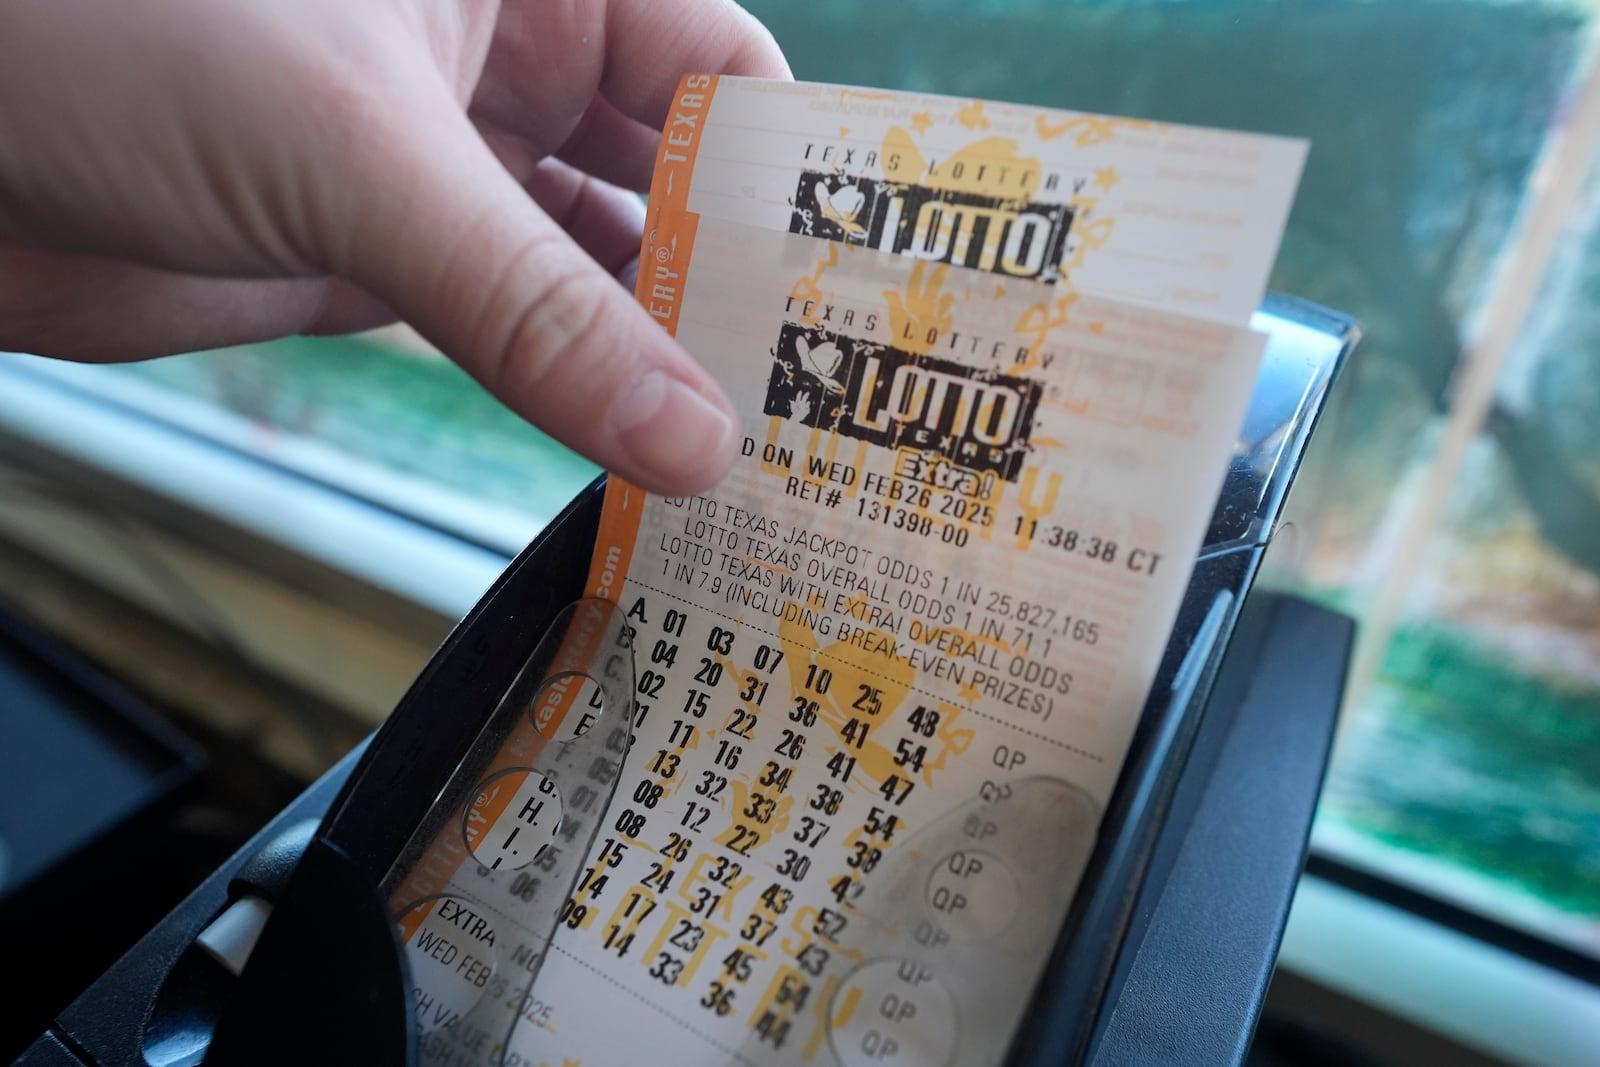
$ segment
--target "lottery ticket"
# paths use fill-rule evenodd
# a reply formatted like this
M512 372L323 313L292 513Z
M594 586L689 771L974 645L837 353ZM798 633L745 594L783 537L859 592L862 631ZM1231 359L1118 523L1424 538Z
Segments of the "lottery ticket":
M1003 279L1068 280L1077 291L1243 325L1261 299L1307 148L1300 140L974 100L813 84L702 76L686 80L666 129L654 195L677 197L689 212L988 271Z
M557 926L503 1063L983 1066L1000 1062L1084 870L1204 533L1265 342L1245 326L1259 301L1305 149L1297 142L943 98L690 76L684 80L658 156L638 286L640 302L719 379L745 420L739 459L728 478L702 496L659 499L612 479L586 591L615 605L634 653L634 699L626 767Z

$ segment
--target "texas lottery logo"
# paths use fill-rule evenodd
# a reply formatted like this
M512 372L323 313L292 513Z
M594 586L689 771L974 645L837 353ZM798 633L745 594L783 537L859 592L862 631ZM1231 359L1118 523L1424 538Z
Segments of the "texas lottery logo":
M794 199L789 232L1001 274L1052 283L1060 277L1060 265L1074 213L1066 205L1033 203L934 189L836 173L802 171Z
M1020 474L1042 388L1030 379L977 369L799 325L784 324L775 350L764 413L892 448L912 448L937 455L971 470L990 471L1011 482Z

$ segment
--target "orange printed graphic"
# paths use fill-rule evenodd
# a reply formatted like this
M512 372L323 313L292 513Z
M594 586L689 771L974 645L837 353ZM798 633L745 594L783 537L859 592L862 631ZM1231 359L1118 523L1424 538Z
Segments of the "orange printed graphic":
M1146 131L1162 127L1149 121L1094 115L1076 115L1059 124L1051 124L1047 115L1042 113L1035 116L1035 129L1042 140L1049 140L1068 134L1076 134L1075 143L1079 148L1091 147L1112 140L1119 128Z
M930 273L927 262L917 262L913 268L903 293L888 289L883 294L888 305L890 321L896 346L910 352L925 355L932 350L940 335L949 331L954 323L952 312L955 296L942 290L949 271L948 264L936 265Z
M976 100L956 112L956 120L966 127L972 129L986 129L990 127L990 123L983 113L985 103L981 100Z

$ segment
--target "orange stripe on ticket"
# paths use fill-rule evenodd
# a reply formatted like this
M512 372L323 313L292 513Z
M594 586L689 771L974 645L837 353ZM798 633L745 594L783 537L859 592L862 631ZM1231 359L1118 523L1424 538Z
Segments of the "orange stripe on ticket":
M705 121L718 82L715 75L691 74L681 79L661 140L653 173L635 295L647 312L675 337L698 218L687 210L688 197Z
M706 74L687 74L680 81L659 146L650 191L651 208L669 208L679 211L686 209L690 184L707 114L718 83L718 76Z
M675 336L699 217L687 210L688 195L705 121L718 81L716 75L690 74L681 78L661 140L653 173L635 297L669 335ZM644 492L612 474L608 482L586 595L619 602L643 515Z
M611 474L608 480L586 591L587 596L605 599L615 603L620 602L623 585L628 572L642 519L645 494L643 490Z

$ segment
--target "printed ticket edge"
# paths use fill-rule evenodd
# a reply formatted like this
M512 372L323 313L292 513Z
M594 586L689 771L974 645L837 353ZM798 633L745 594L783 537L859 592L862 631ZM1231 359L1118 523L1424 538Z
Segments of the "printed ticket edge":
M708 110L719 80L715 74L686 74L680 80L668 129L659 142L642 240L635 298L671 337L675 339L699 217L687 209L688 196L700 143L698 124ZM609 473L587 588L594 597L620 602L644 514L645 491ZM692 131L680 137L672 131L674 120L681 117Z

